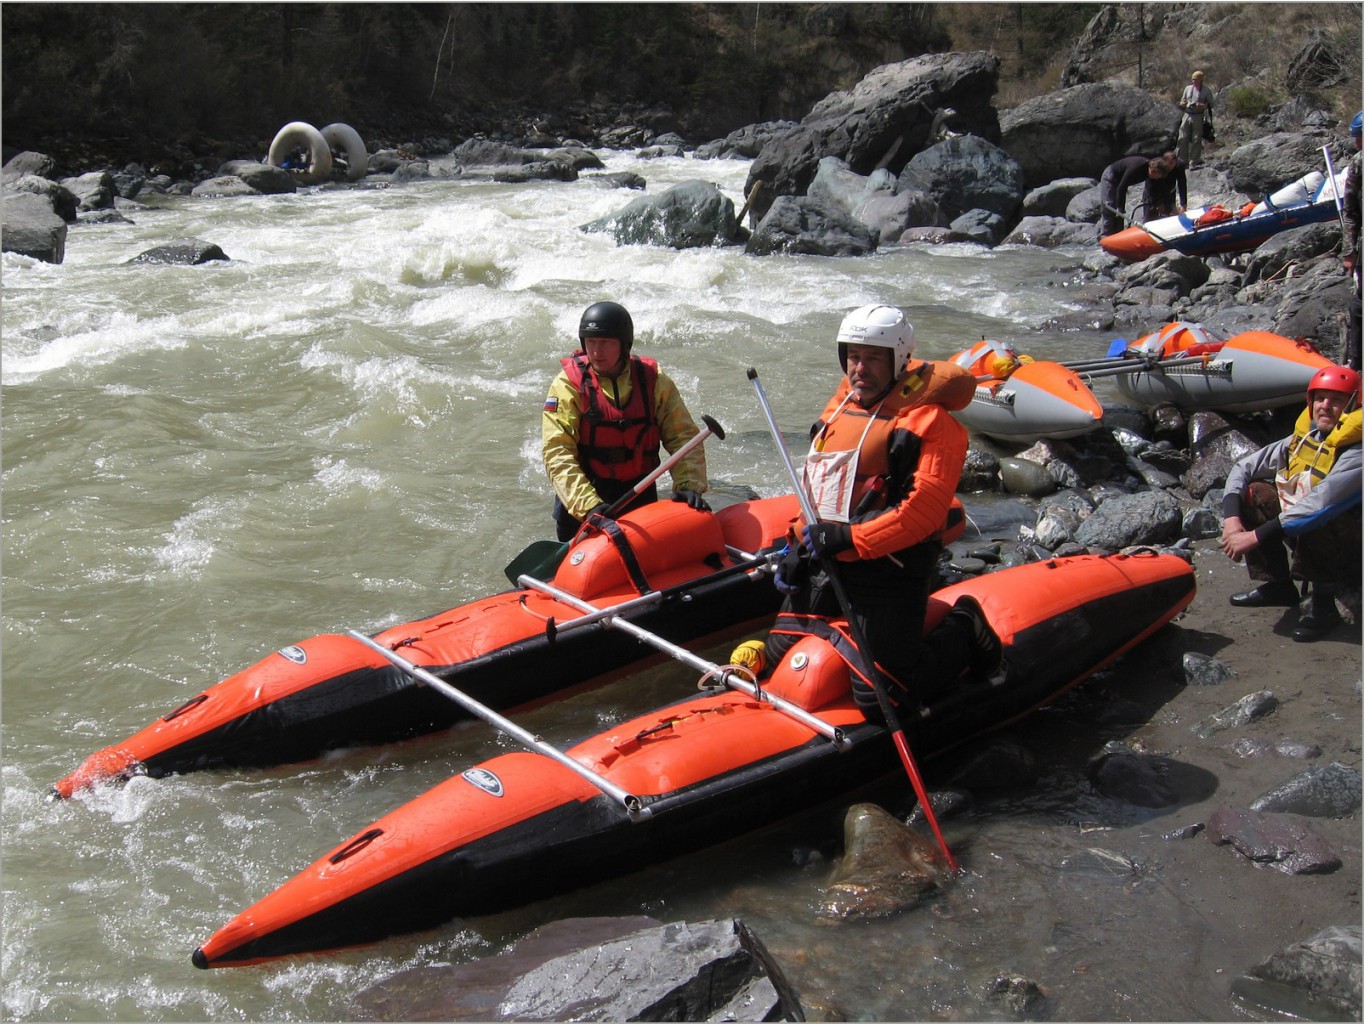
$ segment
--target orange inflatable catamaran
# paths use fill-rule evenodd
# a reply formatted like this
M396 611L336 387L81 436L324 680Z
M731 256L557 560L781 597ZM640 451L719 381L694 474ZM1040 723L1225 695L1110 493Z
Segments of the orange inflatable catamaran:
M63 798L95 783L141 774L157 777L215 767L263 766L311 759L330 749L393 741L442 729L470 716L466 711L349 636L326 634L289 646L196 695L130 737L97 752L52 788ZM581 534L553 576L556 587L679 642L720 640L771 621L781 597L763 571L766 561L758 552L780 543L799 508L793 495L739 503L709 515L672 501L645 506ZM641 645L559 599L522 587L386 629L375 639L496 709L509 709L549 699L574 688L596 683L650 655Z
M835 622L825 634L800 639L761 688L736 680L731 666L718 673L728 690L684 700L605 731L565 751L539 749L502 754L462 772L356 833L208 938L191 957L198 968L231 966L353 946L435 926L452 918L501 911L720 841L847 792L894 769L898 760L886 728L865 718L851 697L851 671L862 671L853 644ZM932 597L926 628L932 628L961 596L973 596L1002 640L1009 672L1003 682L962 684L906 721L920 755L932 755L1031 713L1116 659L1180 613L1195 596L1193 568L1176 555L1145 554L1062 558L1003 570L940 590Z

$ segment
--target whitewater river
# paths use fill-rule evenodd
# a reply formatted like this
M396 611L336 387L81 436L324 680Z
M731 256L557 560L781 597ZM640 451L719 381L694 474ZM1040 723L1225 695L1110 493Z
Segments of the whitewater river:
M1053 1019L1210 1019L1225 1012L1225 990L1195 958L1168 957L1149 943L1089 969L1111 929L1112 879L1058 871L1066 856L1090 846L1081 772L1105 739L1083 694L1123 684L1122 667L1035 720L1029 740L1044 764L1041 780L948 827L974 868L947 896L894 920L851 928L816 926L812 911L840 823L841 807L515 913L460 922L358 951L245 969L195 971L189 955L219 925L363 825L509 743L478 725L388 748L345 751L306 765L139 780L54 804L46 791L89 753L134 732L209 685L295 640L352 627L375 631L506 588L502 567L529 542L553 535L538 448L540 402L586 304L613 298L633 311L639 352L660 357L698 414L714 415L730 436L706 447L717 497L788 490L746 371L757 367L778 419L793 440L810 424L837 380L833 333L845 310L882 301L910 308L923 356L944 357L983 335L1019 339L1037 356L1102 353L1109 337L1027 333L1062 309L1082 252L985 251L965 246L883 251L867 259L749 258L739 249L678 251L624 246L577 229L635 197L588 182L511 185L436 179L413 184L226 199L154 198L126 224L73 227L62 266L3 254L3 972L5 1017L20 1020L344 1020L361 990L404 968L487 957L542 922L570 916L648 914L668 920L742 916L769 945L816 1017L942 1020L1010 1016L986 995L995 976L1015 972L1045 984ZM672 662L524 717L526 727L564 743L691 691L693 674ZM609 167L644 174L652 192L694 176L717 182L741 206L745 162L639 161L623 153ZM128 264L137 253L180 236L218 243L232 261L193 267ZM1180 942L1187 924L1176 901L1149 899L1129 911L1123 927ZM902 779L872 794L897 811L909 806Z

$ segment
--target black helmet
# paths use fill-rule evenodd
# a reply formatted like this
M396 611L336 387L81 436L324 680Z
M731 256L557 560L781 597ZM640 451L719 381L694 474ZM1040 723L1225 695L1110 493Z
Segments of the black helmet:
M622 343L622 355L628 355L633 343L633 321L628 311L618 303L607 301L599 301L588 307L582 314L579 329L579 342L588 337L616 338Z

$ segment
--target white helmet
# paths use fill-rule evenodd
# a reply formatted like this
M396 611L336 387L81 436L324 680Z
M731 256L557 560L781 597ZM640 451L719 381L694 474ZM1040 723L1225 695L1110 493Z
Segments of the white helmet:
M845 372L847 367L847 344L854 344L890 348L892 352L893 369L896 376L904 371L914 350L914 330L901 308L887 305L869 305L858 308L846 315L841 323L837 336L839 360Z

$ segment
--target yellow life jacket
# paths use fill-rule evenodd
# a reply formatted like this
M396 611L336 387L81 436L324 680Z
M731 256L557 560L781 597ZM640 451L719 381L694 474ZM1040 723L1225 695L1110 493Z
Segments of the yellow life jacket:
M1355 410L1343 416L1332 431L1323 438L1313 436L1313 420L1310 404L1299 417L1295 425L1293 439L1289 448L1287 466L1276 475L1275 483L1282 507L1290 507L1329 473L1342 449L1360 443L1364 425L1364 410Z

